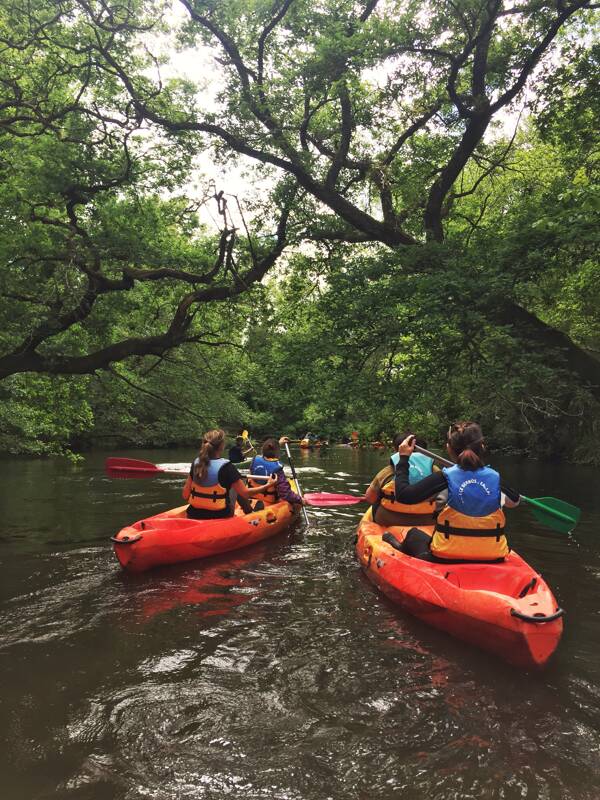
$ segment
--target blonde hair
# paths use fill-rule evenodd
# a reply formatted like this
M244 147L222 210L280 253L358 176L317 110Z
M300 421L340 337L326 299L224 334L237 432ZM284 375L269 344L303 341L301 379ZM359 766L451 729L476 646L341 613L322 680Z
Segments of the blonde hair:
M210 460L214 459L225 439L225 434L223 430L219 429L207 431L203 435L199 451L194 470L194 480L201 481L207 473Z

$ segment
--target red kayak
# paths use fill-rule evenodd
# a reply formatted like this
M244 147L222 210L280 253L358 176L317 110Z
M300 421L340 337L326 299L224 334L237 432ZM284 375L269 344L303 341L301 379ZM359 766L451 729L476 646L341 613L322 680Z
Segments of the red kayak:
M513 550L502 564L469 563L455 564L439 564L427 562L402 553L397 549L410 527L383 527L372 522L370 509L359 524L356 551L366 575L382 592L409 612L430 625L489 652L518 667L537 668L544 666L557 647L563 630L562 612L546 582ZM433 533L433 527L418 526L429 534Z
M155 567L198 559L241 548L271 537L283 531L297 515L298 507L282 501L258 511L245 515L237 505L235 516L223 519L195 520L186 517L187 505L138 521L124 528L112 538L115 555L124 569L133 572L141 572Z

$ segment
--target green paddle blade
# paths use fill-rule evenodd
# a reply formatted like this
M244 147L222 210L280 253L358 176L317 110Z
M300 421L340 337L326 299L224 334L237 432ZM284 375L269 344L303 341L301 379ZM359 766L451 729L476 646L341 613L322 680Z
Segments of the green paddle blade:
M553 497L531 498L521 495L521 499L530 506L535 518L542 524L562 533L569 533L574 529L578 522L581 515L581 511L578 507Z

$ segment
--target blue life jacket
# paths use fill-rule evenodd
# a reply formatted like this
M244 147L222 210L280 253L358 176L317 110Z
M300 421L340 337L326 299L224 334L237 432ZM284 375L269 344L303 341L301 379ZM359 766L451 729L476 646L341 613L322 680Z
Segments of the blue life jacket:
M443 472L446 478L448 486L448 497L447 506L468 516L481 517L491 514L501 508L501 499L500 476L496 471L487 466L472 470L464 470L458 464L448 468L443 468Z
M280 469L283 469L283 465L277 460L268 459L260 455L254 457L250 469L251 475L265 475L266 478ZM256 481L256 485L263 485L267 482L265 481Z
M194 482L201 486L212 486L218 483L218 474L220 469L224 464L228 463L228 459L222 458L217 459L211 459L204 477L201 481L197 481L194 476ZM193 463L193 469L199 461L196 458Z
M251 466L251 476L265 475L265 481L259 478L249 477L248 482L249 486L253 487L264 486L266 483L266 477L271 475L281 469L283 469L283 465L277 459L270 459L266 458L261 455L254 456ZM255 494L254 498L258 500L262 500L265 505L271 505L275 503L278 497L276 488L271 488Z
M433 464L434 463L432 459L420 453L412 453L409 459L409 484L414 484L426 477L432 474ZM390 461L394 469L400 461L400 454L397 452L392 454Z
M189 503L193 508L208 511L224 512L230 508L228 490L218 482L219 471L223 465L229 463L226 458L210 459L206 473L201 480L196 480L195 469L198 462L197 457L192 464L191 471L192 482Z

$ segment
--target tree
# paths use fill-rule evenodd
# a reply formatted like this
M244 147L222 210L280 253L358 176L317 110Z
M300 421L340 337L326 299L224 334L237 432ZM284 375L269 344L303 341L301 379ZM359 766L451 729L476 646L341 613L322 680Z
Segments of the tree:
M108 24L97 18L91 25L76 2L57 3L40 0L21 7L12 3L2 5L0 79L6 95L0 107L0 168L3 178L0 200L4 212L0 228L0 317L2 321L0 379L19 373L86 374L134 355L160 355L185 342L203 342L219 338L218 329L199 328L198 306L235 298L261 279L282 253L293 192L282 192L269 211L280 214L274 230L258 239L249 230L240 238L223 191L210 190L221 232L210 235L197 216L203 199L189 200L181 187L190 180L193 153L199 144L193 134L176 139L148 129L130 101L125 99L99 57L94 43L100 38L116 58L133 46L126 21L133 19L137 6L106 8ZM153 26L137 17L136 31L150 32ZM154 316L132 314L149 302Z

